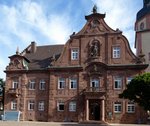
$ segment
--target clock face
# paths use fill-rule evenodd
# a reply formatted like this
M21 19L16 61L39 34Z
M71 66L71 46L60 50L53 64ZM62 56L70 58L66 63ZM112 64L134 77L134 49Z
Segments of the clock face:
M144 29L144 25L143 21L140 25L140 30L143 30Z

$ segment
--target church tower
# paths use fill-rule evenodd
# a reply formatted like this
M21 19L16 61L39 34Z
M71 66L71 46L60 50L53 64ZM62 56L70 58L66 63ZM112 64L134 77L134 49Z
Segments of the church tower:
M145 55L144 59L145 57L145 62L148 64L150 64L150 0L143 0L143 8L138 12L136 16L135 31L136 31L135 42L136 52L137 56L143 55L143 54ZM150 72L150 66L149 66L146 71L149 72Z

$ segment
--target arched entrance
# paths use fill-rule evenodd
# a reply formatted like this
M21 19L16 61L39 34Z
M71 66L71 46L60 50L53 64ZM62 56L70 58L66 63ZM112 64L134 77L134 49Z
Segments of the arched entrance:
M94 120L99 121L100 119L100 103L98 101L94 100L90 100L90 104L89 109L90 110L89 113L89 120Z

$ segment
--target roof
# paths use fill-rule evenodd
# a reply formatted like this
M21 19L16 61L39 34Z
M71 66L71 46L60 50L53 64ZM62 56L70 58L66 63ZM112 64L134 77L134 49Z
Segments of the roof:
M53 62L54 56L56 60L58 59L63 49L64 45L48 45L46 46L37 46L36 52L32 53L29 53L31 52L25 54L24 57L25 57L31 62L28 65L28 66L30 70L32 69L36 70L34 69L42 69L46 68L51 65L52 60Z
M150 6L144 6L137 14L137 15L136 19L139 20L143 17L148 14L150 14Z

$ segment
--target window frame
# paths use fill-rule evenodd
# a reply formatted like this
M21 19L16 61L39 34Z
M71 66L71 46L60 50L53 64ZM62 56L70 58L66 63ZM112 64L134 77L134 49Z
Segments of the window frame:
M72 112L76 112L76 109L77 105L76 101L73 101L69 102L69 111Z
M39 90L45 90L46 83L45 80L41 79L43 80L40 80L39 85Z
M35 90L35 86L36 84L35 80L31 80L29 81L29 85L28 89L31 90Z
M19 85L19 82L16 80L14 80L12 84L12 88L15 89L17 89Z
M127 105L127 113L135 113L135 103L133 102L128 102Z
M122 103L120 102L114 102L114 113L121 113L122 111Z
M114 77L114 88L115 90L119 90L122 89L123 84L122 80L123 81L122 77ZM117 85L116 87L116 83L117 81Z
M133 78L134 77L127 77L126 82L127 80L127 84L129 84Z
M61 101L60 103L58 100L57 105L57 111L62 112L65 110L65 103ZM63 105L63 110L59 109L61 108L60 105Z
M100 83L99 79L95 78L93 79L91 79L90 83L90 87L93 88L99 88L100 87Z
M40 111L44 111L45 109L45 102L43 101L39 101L38 104L38 110Z
M79 58L79 49L77 48L72 48L71 51L71 60L78 60Z
M11 103L11 110L17 110L17 101L16 100L12 100Z
M116 59L121 57L121 50L120 46L113 46L113 53L112 58Z
M28 111L34 111L35 107L35 101L33 100L29 100L28 103Z
M70 84L69 88L72 89L77 89L77 78L70 78L70 82L69 80L70 83L69 86Z
M62 77L59 77L58 80L58 89L64 89L66 84L66 79Z

